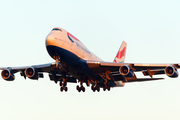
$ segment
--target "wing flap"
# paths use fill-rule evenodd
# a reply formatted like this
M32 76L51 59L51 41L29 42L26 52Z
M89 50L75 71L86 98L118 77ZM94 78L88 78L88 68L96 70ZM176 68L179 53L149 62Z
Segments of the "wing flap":
M139 82L148 81L159 80L163 80L165 78L139 78L135 79L132 79L125 82Z
M53 73L49 73L49 77L51 81L55 81L57 84L57 81L62 81L62 75L60 74ZM73 83L77 83L77 82L76 78L73 77L69 75L66 75L66 81L69 82Z
M116 80L114 81L122 81L126 83L127 82L140 82L147 81L160 80L165 79L163 78L137 78L135 74L134 77L130 78L126 78L124 77L119 73L112 73L112 77Z

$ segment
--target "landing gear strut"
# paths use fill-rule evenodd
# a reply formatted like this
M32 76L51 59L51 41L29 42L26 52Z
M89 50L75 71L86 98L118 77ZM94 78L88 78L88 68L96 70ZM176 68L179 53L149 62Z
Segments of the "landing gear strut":
M54 69L56 70L60 70L62 67L60 64L60 58L57 54L56 56L54 56L55 61L56 59L56 64Z
M59 85L61 86L60 89L61 93L63 90L66 92L68 91L66 78L66 74L63 72L62 72L63 70L62 69L62 65L60 63L60 58L57 54L56 56L54 56L55 61L56 59L56 64L54 69L56 70L60 70L62 73L62 78L61 77Z

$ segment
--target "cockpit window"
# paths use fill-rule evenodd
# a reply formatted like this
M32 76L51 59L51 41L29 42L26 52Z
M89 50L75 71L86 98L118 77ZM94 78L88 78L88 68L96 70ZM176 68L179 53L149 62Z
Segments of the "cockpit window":
M62 33L62 30L58 28L53 28L52 31L55 30L61 31Z

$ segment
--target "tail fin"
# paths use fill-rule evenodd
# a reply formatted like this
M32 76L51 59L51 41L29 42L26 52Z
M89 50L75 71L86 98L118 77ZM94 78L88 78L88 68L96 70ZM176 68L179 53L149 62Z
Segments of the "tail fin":
M123 41L120 48L119 49L117 54L114 60L115 63L124 63L125 59L126 52L127 44L125 41Z

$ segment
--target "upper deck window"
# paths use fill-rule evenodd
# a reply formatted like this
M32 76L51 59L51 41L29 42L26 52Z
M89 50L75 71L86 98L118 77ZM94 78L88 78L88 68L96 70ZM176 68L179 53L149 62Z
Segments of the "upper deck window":
M53 28L52 31L55 30L61 31L62 33L62 30L58 28Z

